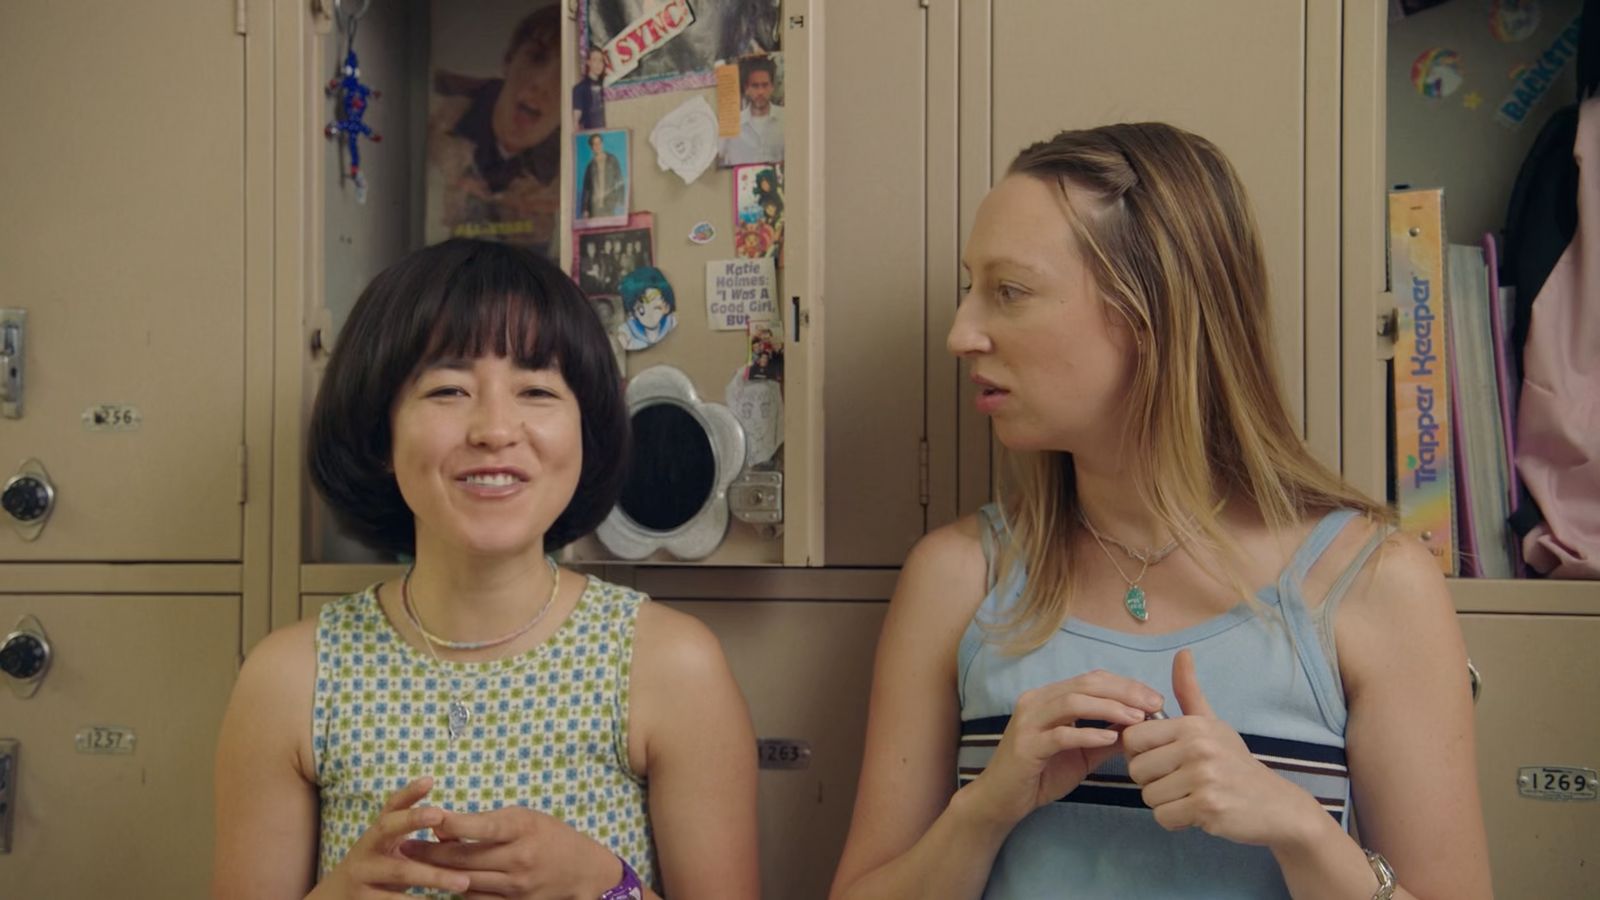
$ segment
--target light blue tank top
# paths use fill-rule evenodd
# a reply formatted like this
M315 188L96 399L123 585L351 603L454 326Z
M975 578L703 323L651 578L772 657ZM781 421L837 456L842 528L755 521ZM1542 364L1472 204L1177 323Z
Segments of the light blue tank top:
M1098 668L1139 680L1164 693L1170 717L1181 714L1171 691L1171 666L1178 649L1192 648L1200 684L1215 712L1242 735L1254 755L1280 774L1307 789L1342 826L1349 830L1350 790L1344 750L1346 711L1332 637L1333 612L1358 571L1386 533L1379 528L1335 583L1316 612L1308 611L1300 590L1304 575L1356 512L1342 509L1322 518L1273 586L1259 591L1265 615L1243 603L1213 619L1173 633L1149 635L1106 629L1070 617L1044 645L1022 656L1006 655L987 638L978 621L993 621L1019 599L1025 580L1019 567L995 582L963 636L957 657L962 730L957 783L966 785L984 769L1004 730L1016 698L1024 691ZM1016 826L996 857L984 898L1187 898L1286 898L1290 896L1274 858L1266 848L1239 845L1194 829L1170 833L1157 824L1120 756L1110 759L1067 796L1032 813ZM1005 540L997 509L988 505L980 514L980 532L992 568L996 543Z

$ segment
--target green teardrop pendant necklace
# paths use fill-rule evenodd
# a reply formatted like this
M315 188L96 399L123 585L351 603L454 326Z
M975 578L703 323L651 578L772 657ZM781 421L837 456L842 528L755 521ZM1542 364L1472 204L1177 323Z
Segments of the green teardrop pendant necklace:
M1141 550L1133 548L1122 542L1101 534L1079 510L1078 515L1079 521L1084 525L1108 559L1119 576L1128 586L1123 599L1123 604L1128 613L1136 620L1142 623L1147 621L1149 616L1146 593L1139 585L1151 566L1162 561L1177 548L1178 542L1176 538L1158 550ZM1141 567L1137 576L1131 579L1125 573L1107 546L1107 540L1115 544L1133 560L1140 562Z

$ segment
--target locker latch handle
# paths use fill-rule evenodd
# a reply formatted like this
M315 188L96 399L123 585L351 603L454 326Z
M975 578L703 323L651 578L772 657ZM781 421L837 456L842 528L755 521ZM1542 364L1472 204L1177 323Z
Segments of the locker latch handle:
M0 309L0 415L9 418L21 418L23 405L24 344L26 315L23 309Z
M11 853L12 837L12 825L16 803L17 767L19 752L19 741L12 739L0 739L0 856Z

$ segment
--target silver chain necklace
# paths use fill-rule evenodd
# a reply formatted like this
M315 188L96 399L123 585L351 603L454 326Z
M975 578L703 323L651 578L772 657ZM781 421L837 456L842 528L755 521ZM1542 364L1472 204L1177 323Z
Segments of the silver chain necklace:
M1077 512L1078 519L1097 540L1103 543L1109 543L1119 548L1133 561L1149 565L1157 565L1178 548L1180 542L1175 537L1160 549L1135 548L1111 536L1102 533L1092 525L1080 509Z
M1090 523L1080 508L1077 512L1078 519L1090 533L1119 576L1128 586L1123 599L1123 606L1133 618L1142 623L1147 621L1149 616L1146 592L1139 584L1152 566L1167 558L1180 545L1176 538L1158 550L1133 548L1113 538L1104 535ZM1141 564L1138 575L1131 579L1124 573L1106 542L1114 544L1131 558Z
M462 735L471 724L471 712L458 688L457 694L449 698L446 720L447 734L452 741ZM426 630L410 605L406 587L410 571L402 582L402 602L411 621L418 631L429 654L441 670L446 669L434 646L435 638ZM552 560L546 557L552 569L554 584L549 598L530 624L522 629L519 634L524 633L542 618L554 602L559 588L559 569ZM514 674L520 671L533 654L529 652L524 655L522 660L505 674ZM504 643L503 639L494 643ZM480 686L482 680L478 675Z
M545 557L552 575L552 587L548 600L528 622L509 633L500 637L481 641L455 641L432 634L424 626L411 601L409 584L414 567L408 569L403 577L401 586L402 606L410 622L420 634L433 643L451 650L479 650L501 645L524 635L539 623L554 603L559 585L559 570L553 558Z

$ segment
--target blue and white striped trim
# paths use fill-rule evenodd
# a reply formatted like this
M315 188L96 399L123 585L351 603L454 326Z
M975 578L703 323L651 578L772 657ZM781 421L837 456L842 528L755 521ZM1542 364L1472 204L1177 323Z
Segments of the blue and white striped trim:
M1339 824L1346 827L1349 802L1349 772L1343 747L1243 733L1242 738L1254 757L1277 773L1310 793ZM1119 755L1110 759L1058 802L1144 808L1140 788L1127 774L1127 759ZM998 745L1009 721L1009 715L963 721L957 764L958 787L971 782L984 770ZM1082 725L1101 725L1084 721Z

